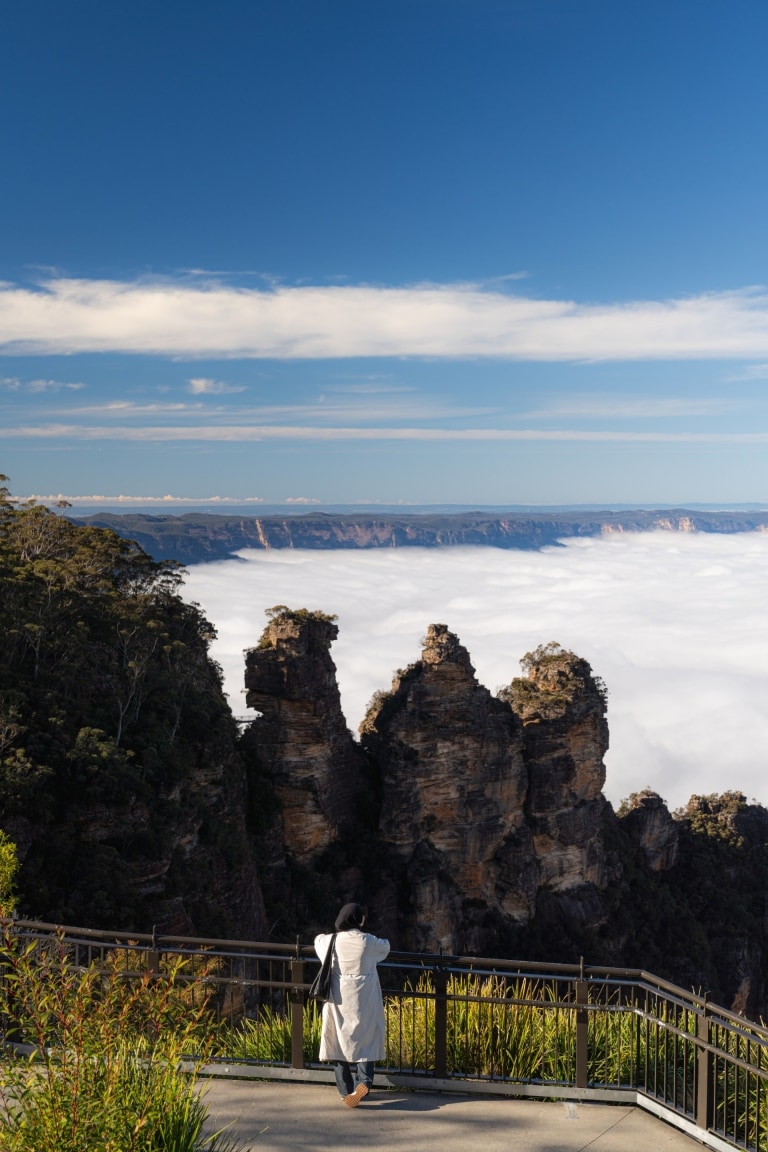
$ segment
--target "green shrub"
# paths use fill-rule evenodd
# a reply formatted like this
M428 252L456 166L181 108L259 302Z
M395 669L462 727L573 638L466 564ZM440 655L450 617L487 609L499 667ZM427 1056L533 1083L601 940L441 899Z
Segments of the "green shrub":
M0 828L0 915L5 916L11 915L16 899L16 881L19 865L16 846L4 831Z
M187 977L181 959L158 977L128 973L125 962L82 969L73 964L61 940L23 946L6 931L0 1001L7 1043L0 1067L0 1149L4 1152L230 1152L237 1147L230 1135L205 1133L207 1109L196 1084L196 1072L208 1053L207 1037L211 1031L204 975Z

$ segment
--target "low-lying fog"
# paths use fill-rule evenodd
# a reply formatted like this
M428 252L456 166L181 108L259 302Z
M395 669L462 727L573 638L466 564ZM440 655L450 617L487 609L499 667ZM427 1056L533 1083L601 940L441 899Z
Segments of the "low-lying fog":
M607 757L606 795L614 802L649 785L676 808L692 794L736 789L767 804L768 782L764 761L768 735L768 534L686 535L662 532L573 541L535 553L478 547L357 551L245 551L243 559L190 567L183 596L199 602L219 633L211 652L224 668L226 690L235 715L247 715L243 692L243 649L256 645L266 622L263 610L278 603L338 614L339 638L332 647L344 710L351 729L355 732L373 691L389 687L393 671L417 659L428 623L445 622L469 650L479 681L493 691L519 674L519 658L537 645L554 639L587 659L608 686L611 747Z

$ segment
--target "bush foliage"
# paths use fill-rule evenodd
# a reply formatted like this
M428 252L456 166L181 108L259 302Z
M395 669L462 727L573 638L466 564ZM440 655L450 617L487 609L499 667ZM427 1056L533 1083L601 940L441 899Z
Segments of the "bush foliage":
M26 840L19 880L19 911L64 923L96 924L101 927L152 927L132 877L132 861L166 859L178 815L179 796L193 764L220 759L222 745L235 749L236 731L221 688L221 672L209 658L208 647L215 634L197 606L184 603L178 593L182 570L173 562L155 563L139 546L106 529L80 526L36 503L17 505L0 485L0 600L3 610L0 632L0 826L21 842L14 829L21 825ZM84 835L91 817L116 809L121 813L104 831Z
M0 1151L9 1152L234 1152L236 1144L228 1134L206 1132L207 1109L195 1082L195 1070L208 1053L210 1028L205 976L179 983L184 967L180 961L160 978L129 979L119 963L82 969L72 963L61 941L25 946L6 931L4 942L4 977L0 985L0 1013L6 1022L6 1045L0 1065Z

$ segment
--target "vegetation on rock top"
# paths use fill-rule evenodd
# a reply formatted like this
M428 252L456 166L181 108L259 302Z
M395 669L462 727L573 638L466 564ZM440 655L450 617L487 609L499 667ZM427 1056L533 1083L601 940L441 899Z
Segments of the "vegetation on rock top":
M501 688L496 695L507 703L520 715L524 722L537 718L553 718L560 714L565 706L573 702L578 696L596 690L605 708L607 707L607 689L602 679L594 675L588 662L553 640L522 656L520 663L526 677L515 678L510 685Z

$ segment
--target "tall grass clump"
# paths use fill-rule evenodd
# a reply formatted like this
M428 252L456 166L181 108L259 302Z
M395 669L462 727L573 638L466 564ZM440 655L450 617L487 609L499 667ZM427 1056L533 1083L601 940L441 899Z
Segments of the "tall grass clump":
M24 945L6 931L0 968L0 1007L5 1043L0 1062L0 1151L11 1152L234 1152L235 1142L223 1133L206 1134L207 1108L197 1088L195 1073L209 1052L210 1017L204 976L185 977L185 961L173 961L162 975L128 973L125 960L84 968L74 965L62 940Z
M713 1112L713 1127L745 1148L765 1152L768 1148L768 1044L763 1036L759 1037L747 1027L742 1031L738 1029L727 1029L720 1025L712 1025L711 1039L720 1054L713 1058L715 1075L718 1085L718 1091Z
M386 1066L406 1072L432 1072L435 1065L435 1018L434 985L430 974L423 974L414 986L407 983L399 994L386 996L384 1000L386 1031Z
M572 1009L557 1009L557 991L554 985L541 984L522 978L510 982L499 976L482 977L469 975L449 981L448 1042L449 1070L456 1072L464 1070L470 1075L550 1082L567 1081L572 1073L574 1054Z
M468 974L449 977L447 989L447 1070L449 1074L517 1080L568 1081L574 1065L575 1041L573 1027L573 1010L556 1008L557 990L554 985L540 985L522 978L510 982L502 977ZM385 1002L387 1026L387 1065L405 1070L431 1072L435 1065L435 991L431 977L424 974L413 988L405 988L398 996L389 996Z
M292 1051L292 1029L290 1015L264 1004L255 1017L244 1019L237 1027L220 1031L216 1043L217 1053L233 1059L240 1059L272 1064L290 1064ZM319 1056L322 1022L321 1007L313 1000L308 1000L303 1009L303 1054L306 1063L317 1063Z

